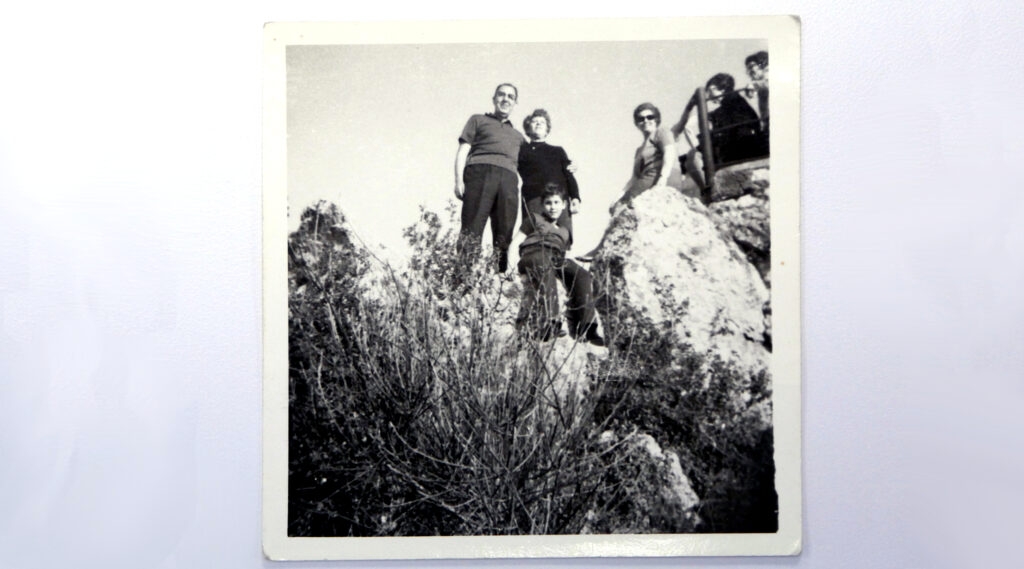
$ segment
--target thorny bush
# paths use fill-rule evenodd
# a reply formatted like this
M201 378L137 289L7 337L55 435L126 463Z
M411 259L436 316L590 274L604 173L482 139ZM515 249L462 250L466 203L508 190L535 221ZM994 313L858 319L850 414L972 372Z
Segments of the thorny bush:
M578 391L567 384L553 342L542 343L516 335L513 324L521 289L492 275L483 260L460 274L454 235L433 212L422 211L420 222L404 231L413 252L408 268L396 272L356 244L335 206L321 202L305 212L299 229L289 237L289 534L296 536L469 535L700 531L693 517L674 515L659 491L667 467L634 443L637 430L670 437L689 477L714 500L737 498L727 491L750 483L732 454L748 451L748 436L731 430L737 417L712 395L701 395L703 417L690 417L680 408L667 409L657 400L678 385L677 361L660 361L666 351L655 349L673 338L634 328L617 336L617 345L603 361L590 361ZM717 441L729 445L716 455L706 451ZM729 420L729 434L712 427Z

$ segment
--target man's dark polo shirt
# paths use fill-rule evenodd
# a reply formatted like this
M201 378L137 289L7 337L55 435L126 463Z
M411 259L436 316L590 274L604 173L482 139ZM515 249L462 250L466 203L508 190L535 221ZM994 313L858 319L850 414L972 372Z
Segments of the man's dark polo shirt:
M499 119L491 113L473 115L467 122L459 139L460 143L467 143L471 145L466 165L483 164L495 165L517 174L518 156L520 147L524 140L523 136L513 127L511 121Z

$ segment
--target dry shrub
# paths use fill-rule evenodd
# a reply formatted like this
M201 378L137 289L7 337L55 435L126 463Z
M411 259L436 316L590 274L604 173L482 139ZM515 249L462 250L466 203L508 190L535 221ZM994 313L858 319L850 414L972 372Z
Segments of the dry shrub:
M657 468L644 459L626 437L609 443L600 439L617 415L605 412L599 421L594 408L615 399L604 387L615 384L596 374L590 382L592 393L560 395L552 345L519 337L512 328L517 289L489 274L482 262L465 272L454 257L454 237L430 211L405 233L414 251L408 271L398 275L385 266L373 281L366 278L373 259L353 244L339 212L322 203L305 215L303 225L290 239L289 353L290 357L289 535L303 536L547 534L599 531L689 531L668 512L658 516ZM368 295L367 281L385 289Z
M763 417L770 412L770 382L766 376L747 377L721 361L706 362L677 338L669 326L659 326L616 300L614 266L606 267L599 304L611 355L587 368L586 393L566 393L554 345L521 338L512 327L521 288L491 275L484 260L465 271L454 254L455 236L433 212L422 211L421 221L404 232L414 251L408 268L398 274L355 244L335 206L321 203L304 213L301 227L289 238L289 438L289 535L298 536L453 535L513 534L776 531L777 523L772 434ZM676 454L699 499L700 526L664 498L664 467L635 445L635 433L647 433Z

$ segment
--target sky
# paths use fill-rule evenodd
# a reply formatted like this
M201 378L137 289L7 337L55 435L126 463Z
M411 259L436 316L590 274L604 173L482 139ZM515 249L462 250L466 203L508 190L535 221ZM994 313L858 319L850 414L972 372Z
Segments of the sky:
M633 155L643 138L631 119L635 106L649 100L660 108L666 127L677 121L690 94L716 72L733 74L738 86L747 83L743 58L768 46L763 39L732 39L728 40L350 45L309 45L287 47L287 175L290 231L296 229L300 213L320 198L337 204L360 239L389 259L398 261L408 252L401 231L418 220L420 205L442 214L447 203L454 199L454 160L460 132L471 114L493 111L491 98L498 83L511 82L519 88L519 101L510 118L521 133L523 118L536 108L545 108L553 118L548 143L564 147L577 169L582 209L574 218L574 254L583 254L597 245L609 220L609 207L620 197L632 171ZM490 242L490 227L485 230L484 243Z

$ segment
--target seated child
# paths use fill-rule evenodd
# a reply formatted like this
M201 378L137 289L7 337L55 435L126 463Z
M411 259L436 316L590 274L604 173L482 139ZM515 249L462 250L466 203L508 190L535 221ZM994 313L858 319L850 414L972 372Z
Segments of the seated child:
M596 316L592 292L592 278L589 272L573 260L565 258L565 252L570 238L568 230L556 224L566 205L566 197L563 189L557 183L548 183L541 196L542 213L533 223L533 230L519 247L518 273L526 276L524 296L517 322L519 326L529 325L541 340L548 340L558 335L561 329L561 321L557 304L556 278L562 281L568 296L568 319L574 338L584 338L592 344L603 346L604 341L597 331Z

